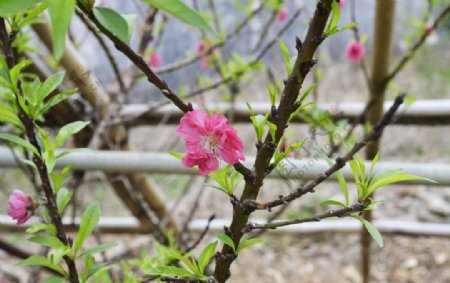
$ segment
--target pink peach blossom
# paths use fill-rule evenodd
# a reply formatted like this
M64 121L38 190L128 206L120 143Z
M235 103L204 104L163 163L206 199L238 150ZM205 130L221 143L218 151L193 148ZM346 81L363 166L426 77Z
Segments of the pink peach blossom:
M199 53L199 54L203 52L205 50L206 46L205 42L204 41L200 41L197 45L197 53Z
M33 207L33 200L29 197L19 190L14 190L9 199L8 204L9 209L8 214L10 216L15 220L17 220L17 224L22 224L26 222L32 215Z
M201 68L205 70L209 68L209 65L208 58L204 56L200 59L200 64Z
M152 54L148 61L148 65L153 68L156 68L160 66L161 62L161 58L158 54L154 53L155 54Z
M236 163L240 160L246 160L243 151L243 143L239 138L236 130L228 124L225 116L213 112L212 115L200 110L195 110L186 113L180 120L180 124L176 130L177 134L183 138L188 153L183 157L182 161L183 165L190 168L198 165L200 175L206 175L217 170L219 166L220 159L231 165Z
M428 36L429 35L433 32L433 26L431 24L427 24L425 28L425 32Z
M360 61L364 57L365 53L365 49L362 43L361 42L353 41L348 44L346 48L346 52L347 58L351 61L356 63Z
M340 0L338 4L340 9L342 10L343 9L345 4L345 0Z
M279 22L283 22L287 19L288 15L288 8L286 7L282 7L279 11L278 16L278 20Z

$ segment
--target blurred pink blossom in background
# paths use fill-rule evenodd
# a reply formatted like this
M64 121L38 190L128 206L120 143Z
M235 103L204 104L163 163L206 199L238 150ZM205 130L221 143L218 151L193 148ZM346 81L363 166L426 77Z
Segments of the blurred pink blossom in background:
M148 61L148 63L150 67L155 68L159 67L161 63L161 59L159 55L155 53L153 54L152 54Z
M279 22L283 22L287 19L288 15L288 11L287 7L282 7L279 12L278 15L278 20Z
M365 54L365 49L362 43L361 42L353 41L349 43L346 48L346 52L347 58L351 61L356 63L361 61Z

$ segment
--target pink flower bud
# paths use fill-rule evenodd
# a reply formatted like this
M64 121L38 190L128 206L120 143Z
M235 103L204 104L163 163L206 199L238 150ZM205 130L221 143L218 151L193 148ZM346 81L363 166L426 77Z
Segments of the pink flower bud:
M427 24L425 28L425 32L428 36L429 35L433 32L433 26L431 24Z
M208 58L204 56L202 58L201 56L200 63L201 68L205 70L209 68Z
M203 52L205 50L206 46L206 45L204 41L200 41L197 46L197 51L199 54Z
M161 59L159 55L155 53L153 54L152 54L148 61L148 65L153 68L155 68L159 67L161 63Z
M279 22L283 22L287 19L288 15L288 11L287 7L282 7L279 11L278 16L278 20Z
M345 4L345 0L340 0L338 4L339 8L342 10L343 9Z
M361 61L365 54L365 49L362 43L360 42L355 42L355 41L349 43L346 48L346 52L347 58L351 61L356 63Z
M280 151L280 152L284 152L282 153L286 152L286 151L290 145L289 143L285 143L281 146ZM296 157L296 155L297 155L295 151L293 151L289 153L288 156L289 157Z
M9 209L8 214L10 216L15 220L17 220L17 224L22 224L26 222L32 215L34 211L38 205L32 199L32 198L26 195L20 190L14 190L9 199L8 204Z

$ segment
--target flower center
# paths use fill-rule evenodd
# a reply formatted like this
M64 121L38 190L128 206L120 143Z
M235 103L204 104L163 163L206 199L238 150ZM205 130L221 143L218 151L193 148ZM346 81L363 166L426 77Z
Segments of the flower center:
M218 152L220 145L218 138L214 135L208 135L204 136L204 148L209 152L215 156L218 156Z

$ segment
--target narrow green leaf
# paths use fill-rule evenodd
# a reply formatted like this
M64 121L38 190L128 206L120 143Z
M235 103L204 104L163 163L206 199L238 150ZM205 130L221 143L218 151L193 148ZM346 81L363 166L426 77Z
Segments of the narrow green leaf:
M61 128L55 138L53 148L57 148L65 144L65 143L69 137L79 132L87 126L90 122L78 121L76 121L68 124Z
M65 246L59 239L53 236L47 236L42 235L38 236L34 236L28 239L28 241L39 244L45 246L53 248L60 248Z
M42 223L36 223L26 229L26 232L31 234L44 230L49 231L53 233L57 230L52 226L48 224Z
M146 275L155 276L171 276L169 277L177 276L185 278L190 278L193 274L188 271L184 269L172 266L159 266L161 267L157 267L149 269L144 272Z
M57 196L57 205L59 213L61 214L64 210L66 206L69 202L73 194L73 191L68 191L68 189L66 188L62 188L58 191Z
M403 181L425 181L433 183L437 183L435 181L425 178L417 176L404 173L394 173L393 175L389 175L382 178L380 178L370 184L368 190L366 197L371 194L378 189L384 186L396 183Z
M217 238L222 242L232 248L234 252L236 250L235 247L233 240L227 235L224 233L220 233L222 234L217 235Z
M42 283L63 283L65 282L65 278L60 277L56 276L51 276L53 277L49 277L39 282Z
M15 0L1 0L0 3L0 17L6 18L6 17L17 14L23 12L32 6L42 1L40 0L19 0L21 1Z
M47 79L46 79L39 90L39 93L37 101L38 103L42 103L47 96L53 92L56 88L62 84L65 74L65 72L59 72L57 73L52 75Z
M178 152L171 151L167 152L172 156L176 158L181 160L183 158L183 154Z
M117 244L115 243L104 243L106 244L102 244L89 249L82 253L80 256L92 256L93 254L103 252L113 247L117 246Z
M252 239L247 239L241 242L238 247L237 251L237 255L238 254L243 250L248 247L258 244L262 243L265 241L261 238L250 238Z
M344 207L346 207L346 205L341 202L334 200L325 200L320 203L320 205L325 206L334 205Z
M336 1L332 1L332 11L331 19L326 29L325 34L326 35L330 35L338 31L337 25L340 19L340 9L338 4Z
M39 152L37 150L32 144L25 140L17 136L11 134L5 133L0 133L0 139L2 139L11 142L24 148L29 150L35 154L35 155L40 156Z
M128 22L124 17L115 11L109 8L103 7L95 7L94 12L95 18L108 30L125 43L129 43L131 38L130 30Z
M203 274L206 267L210 261L215 252L218 243L219 242L215 241L214 242L207 245L202 251L199 257L198 262L199 269L202 274Z
M277 39L280 48L285 66L286 72L288 76L290 73L291 67L290 58L290 53L289 49L285 43L278 39L278 41Z
M98 203L93 203L86 209L82 216L79 229L74 245L74 254L76 255L82 246L85 240L93 231L98 223L99 219L100 219L101 211L100 207Z
M152 6L165 12L190 25L210 34L215 34L212 28L208 24L203 17L189 7L180 0L143 0Z
M47 258L42 256L35 255L26 259L21 262L20 263L21 266L28 266L32 265L37 266L42 266L50 268L54 270L63 275L65 273L62 267L59 266L54 264L48 259Z
M66 35L68 31L70 25L71 19L75 11L76 4L76 0L46 0L48 7L49 12L52 25L52 29L53 51L55 58L59 61L63 55L64 52Z
M380 248L384 245L382 237L380 233L376 227L370 222L359 216L352 216L362 222L369 233L376 242L377 244Z

